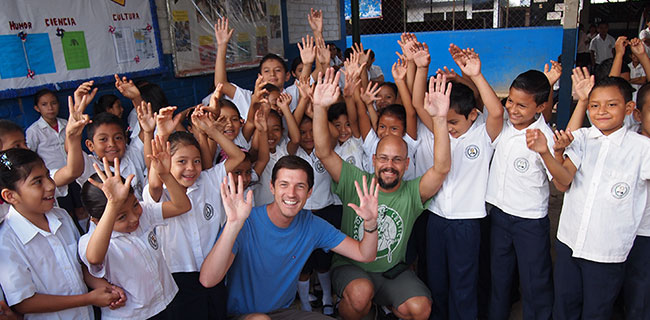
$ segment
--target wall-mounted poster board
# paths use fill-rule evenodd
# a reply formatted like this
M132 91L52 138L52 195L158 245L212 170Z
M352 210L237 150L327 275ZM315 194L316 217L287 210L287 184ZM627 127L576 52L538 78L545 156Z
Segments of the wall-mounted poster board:
M175 75L179 77L193 76L214 72L214 65L216 54L216 40L214 34L214 25L220 17L228 17L231 28L235 30L228 46L226 61L227 70L238 70L257 66L264 55L270 52L283 56L284 51L283 44L281 9L280 0L167 0L167 7L175 70Z
M161 53L157 38L158 27L152 10L155 6L152 2L144 0L22 0L18 1L3 1L3 7L0 13L0 98L7 98L30 94L47 85L56 89L74 87L81 81L92 79L110 78L114 73L141 76L161 71Z

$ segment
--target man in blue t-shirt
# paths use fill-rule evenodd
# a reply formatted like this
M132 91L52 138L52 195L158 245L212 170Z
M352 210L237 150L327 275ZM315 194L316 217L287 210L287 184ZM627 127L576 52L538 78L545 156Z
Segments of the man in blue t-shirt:
M273 167L270 189L274 196L274 203L252 209L252 192L248 192L245 201L241 179L236 188L231 173L229 187L225 182L220 186L227 221L217 241L201 267L200 282L208 288L221 282L228 271L228 315L241 316L263 313L275 318L291 317L305 319L330 319L319 314L292 309L288 309L295 298L299 273L311 253L316 249L330 250L354 260L364 262L375 261L377 246L377 189L374 178L369 187L364 176L362 187L357 182L357 191L361 205L349 204L364 221L365 235L361 241L353 240L322 219L302 208L311 193L314 179L313 169L308 162L296 156L284 156Z

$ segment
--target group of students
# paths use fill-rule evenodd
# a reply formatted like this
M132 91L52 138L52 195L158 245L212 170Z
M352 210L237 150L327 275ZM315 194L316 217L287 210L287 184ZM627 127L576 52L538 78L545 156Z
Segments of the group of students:
M361 319L376 310L403 319L476 319L479 315L479 263L482 221L489 219L489 319L509 319L514 279L518 274L525 319L610 319L618 293L624 292L626 317L639 320L650 315L650 200L650 84L641 85L634 100L631 85L620 76L620 61L604 76L590 74L588 68L575 68L572 77L576 106L566 130L551 131L552 87L560 78L561 65L553 61L544 71L530 70L516 76L503 103L481 73L481 61L477 52L450 44L448 50L463 75L445 67L428 80L431 59L428 45L405 33L398 42L402 50L391 71L395 83L371 81L371 52L358 43L346 51L342 68L331 68L333 57L322 36L322 12L312 9L307 18L313 31L298 44L300 55L288 70L282 57L269 53L262 60L253 92L228 82L225 65L227 46L233 33L224 17L216 25L215 91L199 105L182 111L169 105L158 85L115 77L115 88L135 106L125 124L120 99L112 94L97 98L92 119L84 112L97 93L91 80L82 84L68 100L69 120L57 119L59 103L54 92L44 91L35 96L35 108L42 116L26 131L8 120L0 120L0 287L0 319L91 319L99 315L105 319L322 319L337 313L342 319ZM407 262L408 244L419 216L426 215L423 250L427 279L422 281ZM550 256L549 180L565 194L557 237L555 266ZM618 38L616 54L627 47L650 76L650 61L639 39ZM311 312L309 280L317 277L322 289L323 314ZM69 213L58 206L65 197L72 198ZM291 308L297 293L302 310ZM586 113L591 126L583 128ZM293 76L293 86L283 86Z

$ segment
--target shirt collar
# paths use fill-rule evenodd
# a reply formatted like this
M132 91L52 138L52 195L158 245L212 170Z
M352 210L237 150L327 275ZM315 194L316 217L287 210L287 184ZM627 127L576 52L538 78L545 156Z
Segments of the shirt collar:
M532 123L527 127L521 130L516 129L509 119L506 122L508 127L509 126L513 131L514 129L515 135L516 135L520 134L525 135L527 129L540 129L544 127L544 126L548 127L548 126L545 122L543 115L539 114L538 118Z
M23 245L27 244L31 240L39 233L44 236L47 236L51 234L55 234L62 224L59 217L51 211L45 213L51 233L37 227L26 218L16 211L13 205L10 209L5 222L8 223L17 235Z
M37 120L36 124L37 122L38 127L42 129L51 128L51 127L43 117L42 116ZM59 132L63 125L63 120L57 117L57 125L59 128Z
M587 133L587 137L591 139L598 139L602 137L606 139L619 146L623 143L624 138L628 131L627 127L624 124L621 128L607 136L604 135L597 127L593 126L589 128Z

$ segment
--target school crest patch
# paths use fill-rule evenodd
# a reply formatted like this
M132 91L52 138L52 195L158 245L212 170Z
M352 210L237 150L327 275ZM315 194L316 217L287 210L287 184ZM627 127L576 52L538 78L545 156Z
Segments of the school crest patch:
M516 158L514 162L514 169L521 173L525 173L529 168L529 162L527 159L523 158Z
M393 209L383 204L378 206L378 217L377 221L378 225L378 240L376 260L386 257L389 264L393 259L393 253L400 243L404 234L402 217ZM354 231L353 238L360 241L362 240L364 233L363 219L358 216L356 216L354 223Z
M154 230L153 230L149 233L148 237L148 241L150 245L154 250L158 250L159 246L157 239L157 237Z
M353 165L356 165L354 156L351 156L347 158L346 161L347 162Z
M325 171L325 169L320 160L319 160L315 162L315 167L314 169L319 173L324 173Z
M624 182L621 182L617 183L612 187L611 192L612 196L617 199L621 199L627 196L630 190L630 186L626 183Z
M470 145L466 147L465 151L465 155L467 158L472 160L478 158L478 157L480 154L480 150L478 146L474 145Z
M210 220L214 215L214 210L211 204L207 203L206 203L204 207L203 213L206 220Z

